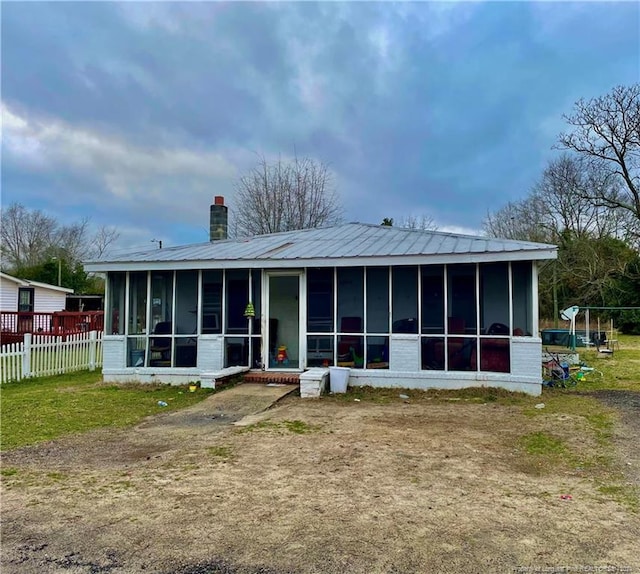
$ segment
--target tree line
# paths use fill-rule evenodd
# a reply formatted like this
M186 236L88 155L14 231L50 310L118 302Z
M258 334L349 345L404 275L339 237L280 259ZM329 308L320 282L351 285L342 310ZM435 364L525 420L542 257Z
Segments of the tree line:
M74 293L83 294L101 293L104 289L102 280L85 272L82 264L83 260L99 258L120 235L115 228L102 226L96 229L92 228L89 218L83 218L79 222L63 225L57 219L39 210L31 210L19 203L13 203L0 211L0 253L2 257L2 271L17 277L74 289Z
M558 259L542 268L540 276L540 306L542 318L558 317L554 307L563 308L570 305L611 307L616 306L640 306L640 84L630 86L618 86L605 95L588 100L581 99L575 105L572 113L564 116L569 128L559 135L556 147L560 153L550 161L526 197L487 214L483 222L484 231L488 236L557 244ZM640 332L640 311L611 312L619 326L626 331Z

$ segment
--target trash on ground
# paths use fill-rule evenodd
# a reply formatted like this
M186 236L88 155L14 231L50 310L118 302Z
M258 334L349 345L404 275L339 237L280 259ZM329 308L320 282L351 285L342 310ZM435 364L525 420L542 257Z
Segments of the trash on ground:
M357 398L356 399L355 397L354 402L360 402L361 400Z
M559 497L563 500L572 500L572 496L569 494L563 494Z
M164 401L160 400L159 400L157 404L161 407L167 407L168 405L168 403Z
M409 396L405 394L401 394L400 393L399 398L404 399L409 399Z
M545 403L539 403L535 405L536 410L537 409L541 409L545 408Z

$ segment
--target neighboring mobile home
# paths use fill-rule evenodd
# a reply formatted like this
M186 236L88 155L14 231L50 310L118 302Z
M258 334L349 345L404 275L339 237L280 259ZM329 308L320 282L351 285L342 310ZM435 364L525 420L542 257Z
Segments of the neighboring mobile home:
M136 252L117 259L85 263L87 271L107 273L103 374L106 381L158 381L181 383L201 379L206 374L237 365L273 371L302 371L311 367L351 366L350 384L415 388L457 388L489 385L538 395L541 391L541 341L538 335L538 262L556 257L556 246L356 223L236 239L217 239L226 235L226 207L220 197L211 208L211 242L200 244Z
M21 279L0 272L0 311L7 312L22 312L47 313L65 310L67 294L72 294L74 290L44 283Z

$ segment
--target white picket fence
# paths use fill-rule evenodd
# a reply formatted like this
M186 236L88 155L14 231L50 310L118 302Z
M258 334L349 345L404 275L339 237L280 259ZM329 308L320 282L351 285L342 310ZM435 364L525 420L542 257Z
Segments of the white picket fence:
M42 335L24 334L24 342L5 345L0 346L0 383L5 383L11 381L19 381L26 378L62 374L74 371L87 369L92 370L102 366L102 331L91 331L89 332L64 335Z

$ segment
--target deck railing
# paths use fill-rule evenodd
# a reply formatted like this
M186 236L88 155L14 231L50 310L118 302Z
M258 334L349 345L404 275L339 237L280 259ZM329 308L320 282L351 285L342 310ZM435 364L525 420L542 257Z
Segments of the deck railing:
M104 331L104 311L72 312L63 311L55 312L19 312L1 311L0 316L0 335L3 343L7 343L20 341L25 333L44 335L63 335L96 331Z

